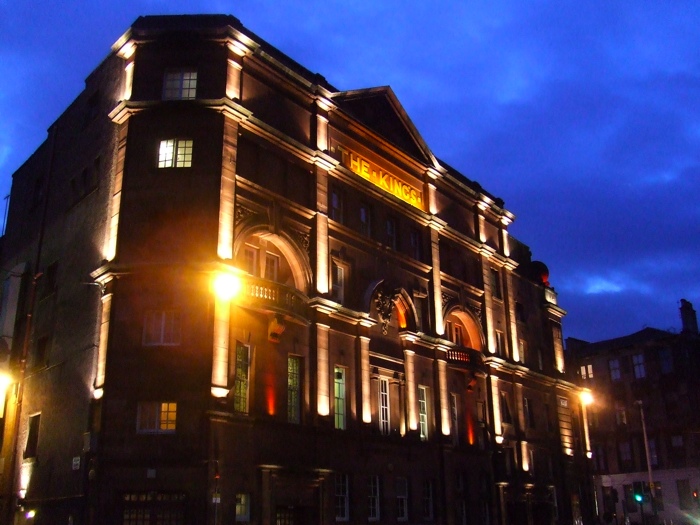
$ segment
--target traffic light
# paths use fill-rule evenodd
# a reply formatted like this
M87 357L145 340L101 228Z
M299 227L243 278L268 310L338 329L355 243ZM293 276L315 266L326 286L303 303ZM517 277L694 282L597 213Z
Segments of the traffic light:
M698 489L697 488L693 490L692 494L693 500L696 506L700 506L700 502Z
M633 495L636 502L641 503L642 503L644 499L644 495L643 484L641 481L637 481L633 482Z

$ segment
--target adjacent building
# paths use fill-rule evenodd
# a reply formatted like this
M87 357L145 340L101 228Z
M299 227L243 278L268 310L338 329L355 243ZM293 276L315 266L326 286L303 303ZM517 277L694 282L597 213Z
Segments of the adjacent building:
M620 523L628 516L631 522L642 523L648 517L655 514L661 522L678 524L695 523L700 515L698 492L700 486L700 339L695 311L691 303L682 298L680 307L682 330L678 333L648 327L623 337L592 343L567 338L567 350L575 361L583 384L595 392L595 402L589 408L590 437L593 451L593 474L598 512L605 523Z
M582 390L565 370L560 308L545 265L531 260L529 249L507 233L514 217L497 197L435 157L389 87L340 91L249 31L233 16L208 15L139 17L87 79L85 89L49 129L48 138L14 175L6 234L2 240L2 360L13 378L5 393L0 471L3 521L64 524L329 523L568 524L585 512L586 412L579 396Z

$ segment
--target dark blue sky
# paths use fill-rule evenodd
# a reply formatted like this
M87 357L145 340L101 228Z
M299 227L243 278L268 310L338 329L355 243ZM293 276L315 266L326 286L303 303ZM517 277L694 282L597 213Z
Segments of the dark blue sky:
M680 330L679 299L686 298L700 308L700 2L679 0L673 2L533 0L444 1L394 0L366 2L258 0L254 2L129 0L77 2L0 0L0 193L8 195L12 174L46 137L46 129L81 91L84 79L110 51L110 47L138 16L148 14L216 13L236 15L245 26L342 90L390 84L434 154L506 201L506 207L517 216L509 231L532 248L534 258L546 262L562 307L569 311L564 324L565 335L594 341L631 333L647 326Z

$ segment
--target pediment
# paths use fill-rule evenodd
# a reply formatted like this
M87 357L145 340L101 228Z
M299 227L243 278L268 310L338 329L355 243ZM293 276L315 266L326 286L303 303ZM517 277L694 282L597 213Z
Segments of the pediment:
M333 101L345 112L356 120L411 156L429 165L436 166L437 162L435 158L390 87L385 86L365 89L339 92L332 96Z

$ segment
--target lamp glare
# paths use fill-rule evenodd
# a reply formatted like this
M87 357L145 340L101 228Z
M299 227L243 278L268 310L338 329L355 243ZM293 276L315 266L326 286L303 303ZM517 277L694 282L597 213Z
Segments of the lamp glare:
M236 296L241 290L241 283L238 277L230 273L225 273L217 273L213 281L213 289L215 294L222 300L230 300Z

